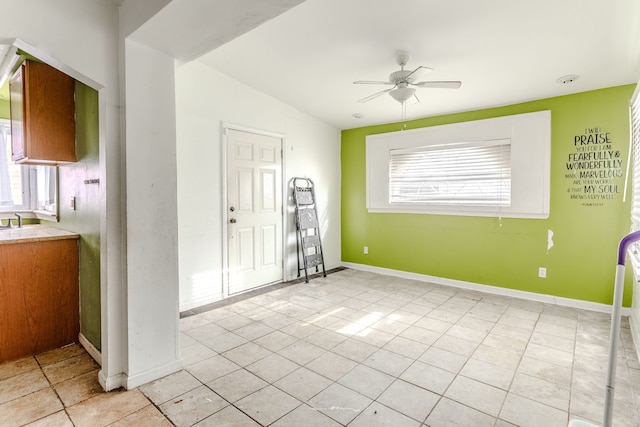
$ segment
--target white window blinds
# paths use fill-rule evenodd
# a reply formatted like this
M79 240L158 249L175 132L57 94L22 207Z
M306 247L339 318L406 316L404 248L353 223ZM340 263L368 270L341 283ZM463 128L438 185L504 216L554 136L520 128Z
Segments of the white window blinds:
M390 203L483 206L511 206L511 139L506 139L436 145L389 150L389 188Z

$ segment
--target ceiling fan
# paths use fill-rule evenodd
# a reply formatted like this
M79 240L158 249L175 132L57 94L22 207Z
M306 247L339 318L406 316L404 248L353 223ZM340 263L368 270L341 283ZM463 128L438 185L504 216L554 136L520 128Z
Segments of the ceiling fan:
M396 53L396 63L400 65L401 69L390 74L388 81L355 81L354 84L374 84L391 85L392 87L373 94L359 100L358 102L367 102L387 93L397 101L403 104L413 97L419 102L420 101L416 94L416 88L441 88L456 89L461 86L461 81L423 81L415 82L419 74L423 71L434 71L430 68L425 66L420 66L412 71L403 69L411 57L407 52L401 51Z

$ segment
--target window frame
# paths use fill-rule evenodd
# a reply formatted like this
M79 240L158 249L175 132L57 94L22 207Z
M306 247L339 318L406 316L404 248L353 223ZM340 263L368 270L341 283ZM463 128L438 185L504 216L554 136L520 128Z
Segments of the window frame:
M45 177L41 174L45 170L40 168L45 165L19 165L22 169L21 177L22 195L22 205L14 205L7 207L0 206L0 214L4 218L7 214L22 213L32 213L34 218L42 219L52 221L57 221L59 204L59 174L56 166L45 166L49 168L55 168L54 176L49 178L50 183L52 179L55 184L55 203L51 210L43 209L38 208L39 201L38 194L38 179ZM10 137L10 120L0 118L0 125L9 129L7 144L9 149L11 144ZM10 155L6 162L11 162Z
M550 210L550 163L551 141L551 111L546 110L536 112L408 130L366 136L366 207L370 213L407 213L544 219L548 218ZM511 161L512 165L511 190L512 199L510 206L482 206L478 205L460 206L448 204L419 205L406 203L390 203L389 190L389 173L390 149L411 148L424 146L499 140L508 138L511 142Z

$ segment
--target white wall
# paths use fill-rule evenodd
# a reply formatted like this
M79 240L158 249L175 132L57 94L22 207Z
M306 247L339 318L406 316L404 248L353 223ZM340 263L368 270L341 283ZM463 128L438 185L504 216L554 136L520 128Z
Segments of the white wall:
M233 124L285 135L283 179L288 182L294 176L305 176L315 180L326 267L333 268L341 265L340 225L340 131L283 103L234 80L197 62L192 62L176 68L176 97L179 243L180 309L184 310L222 299L222 226L222 204L223 200L222 173L222 123ZM288 224L285 258L286 262L285 279L291 279L297 276L294 226L291 208L286 216ZM291 206L290 194L286 194L287 204Z
M174 58L128 39L125 44L126 126L127 260L127 321L128 357L126 387L132 388L179 370L181 366L179 350L178 305L178 270L177 237L175 100L173 91L164 89L174 85Z

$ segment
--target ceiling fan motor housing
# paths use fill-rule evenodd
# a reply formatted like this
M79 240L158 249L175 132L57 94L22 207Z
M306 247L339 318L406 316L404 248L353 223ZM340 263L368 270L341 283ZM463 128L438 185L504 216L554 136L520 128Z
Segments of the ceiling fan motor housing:
M408 76L413 72L410 70L400 70L390 74L389 79L390 82L396 84L403 83L403 82L407 83L411 83L415 80L415 76Z
M400 50L401 51L397 51L395 55L396 63L402 67L404 67L408 62L411 58L410 54L408 52Z

